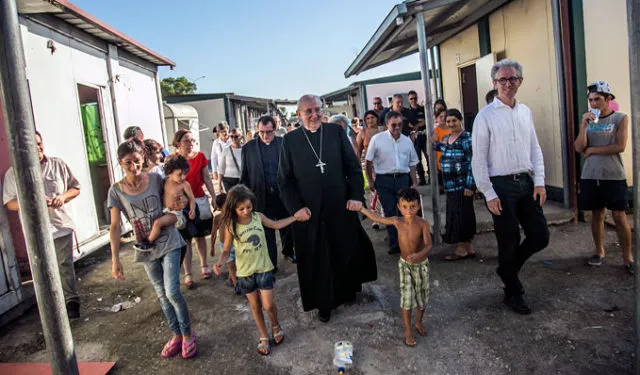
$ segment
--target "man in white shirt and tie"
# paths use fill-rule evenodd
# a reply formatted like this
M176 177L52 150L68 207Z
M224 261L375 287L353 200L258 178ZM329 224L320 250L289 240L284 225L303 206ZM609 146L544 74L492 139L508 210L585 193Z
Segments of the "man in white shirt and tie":
M402 134L403 116L400 112L390 111L386 114L385 122L388 130L377 134L371 138L366 155L366 174L370 191L377 192L386 217L397 216L397 200L396 195L399 190L410 186L415 188L418 184L416 173L416 166L419 161L413 143L410 138ZM398 235L395 226L387 226L390 247L389 254L399 253Z
M479 191L483 193L489 210L492 214L499 253L499 263L497 271L505 286L505 296L504 303L514 311L521 314L529 314L531 310L523 298L524 290L518 276L519 271L530 256L546 247L549 241L549 232L542 208L546 198L543 156L538 141L530 109L515 98L517 92L523 80L522 66L514 60L504 59L494 65L491 71L494 87L499 91L493 102L482 109L475 118L472 136L473 153L472 166L473 174ZM519 224L524 229L525 239L521 242Z

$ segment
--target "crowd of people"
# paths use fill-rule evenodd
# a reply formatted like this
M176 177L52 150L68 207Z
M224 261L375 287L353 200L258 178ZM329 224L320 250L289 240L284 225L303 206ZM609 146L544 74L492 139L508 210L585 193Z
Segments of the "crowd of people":
M446 226L443 240L456 248L443 259L454 261L476 256L472 241L476 231L474 196L481 193L492 216L498 248L497 273L504 285L504 303L516 313L530 314L519 273L529 257L549 245L549 233L542 207L546 199L544 163L530 109L515 97L523 81L523 66L512 60L503 60L492 66L491 75L495 89L487 94L487 105L475 117L472 134L466 130L462 113L438 99L434 104L434 132L428 135L424 110L415 91L408 92L409 107L403 107L404 95L394 95L390 108L384 108L381 97L373 98L374 109L350 120L343 114L326 117L319 97L305 94L296 106L300 124L282 125L283 136L278 136L277 121L267 114L258 120L255 136L222 123L216 127L210 158L212 173L206 155L195 148L195 136L188 130L178 130L173 137L174 154L170 154L156 141L145 138L139 126L127 129L116 153L125 177L111 186L108 196L113 277L124 281L125 273L120 259L121 213L130 221L135 235L134 261L143 264L173 335L161 351L161 357L193 357L197 352L196 337L192 330L186 300L180 289L180 269L187 289L195 285L192 273L192 242L196 243L202 280L228 267L229 285L247 298L259 333L258 352L266 356L285 339L274 301L275 274L278 270L278 253L275 230L280 232L282 256L297 266L303 311L317 310L319 321L329 322L333 308L355 299L363 284L377 279L377 266L373 246L362 226L363 216L388 229L389 254L399 253L400 294L406 346L417 345L412 331L425 335L422 321L429 296L429 253L433 247L429 223L422 216L422 202L418 187L437 177L446 197ZM590 112L585 112L575 147L585 157L580 184L582 209L593 211L592 228L596 251L587 264L599 266L604 260L603 225L605 208L612 211L627 271L634 273L630 230L626 221L626 178L620 155L627 144L629 117L609 108L614 96L606 81L588 85ZM69 318L79 317L80 309L72 258L73 226L66 204L80 194L80 184L63 160L45 155L42 137L36 132L37 150L42 167L54 241ZM13 169L5 174L3 201L9 210L19 210ZM216 240L220 251L212 270L207 263L207 255L215 258ZM427 147L437 150L435 166L429 163ZM272 328L269 333L262 311L266 310ZM209 254L205 237L212 235ZM412 309L417 309L415 322L412 326ZM521 241L520 226L526 237Z

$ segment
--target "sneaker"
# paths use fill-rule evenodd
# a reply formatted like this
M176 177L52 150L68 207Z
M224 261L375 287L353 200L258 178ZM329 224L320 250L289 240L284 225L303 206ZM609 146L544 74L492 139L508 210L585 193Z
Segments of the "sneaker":
M73 301L71 301L66 304L67 314L69 319L75 319L80 317L80 306L79 302Z
M635 264L634 262L630 262L625 265L624 266L627 271L630 275L635 275Z
M589 266L600 266L603 264L603 260L604 258L596 254L590 257L587 262Z
M521 294L515 294L517 295L505 296L504 303L513 311L519 314L526 315L530 314L531 310Z
M374 222L371 227L376 230L379 230L380 229L380 225L381 224L377 223Z

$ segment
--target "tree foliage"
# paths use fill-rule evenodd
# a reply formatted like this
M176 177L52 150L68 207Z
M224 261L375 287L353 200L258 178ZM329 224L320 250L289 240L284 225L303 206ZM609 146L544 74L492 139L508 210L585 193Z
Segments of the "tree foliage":
M182 77L175 78L171 77L163 79L160 84L161 88L162 96L183 95L194 94L197 89L197 87L195 83L188 80L186 77L182 76Z
M289 117L288 116L287 110L286 107L280 106L282 107L278 107L278 109L285 118Z

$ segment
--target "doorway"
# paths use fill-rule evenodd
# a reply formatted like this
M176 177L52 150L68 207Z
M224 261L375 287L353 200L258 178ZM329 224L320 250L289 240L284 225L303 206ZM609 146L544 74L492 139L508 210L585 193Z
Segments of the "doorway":
M463 112L464 124L465 130L472 132L474 119L479 110L478 105L477 78L475 63L467 66L460 68L460 76Z
M99 89L81 84L77 85L80 110L83 128L85 146L89 167L94 200L99 226L101 231L107 229L110 219L107 208L107 201L108 191L111 184L110 174L108 161L109 157L105 140L106 136L103 126L104 120L102 104Z

